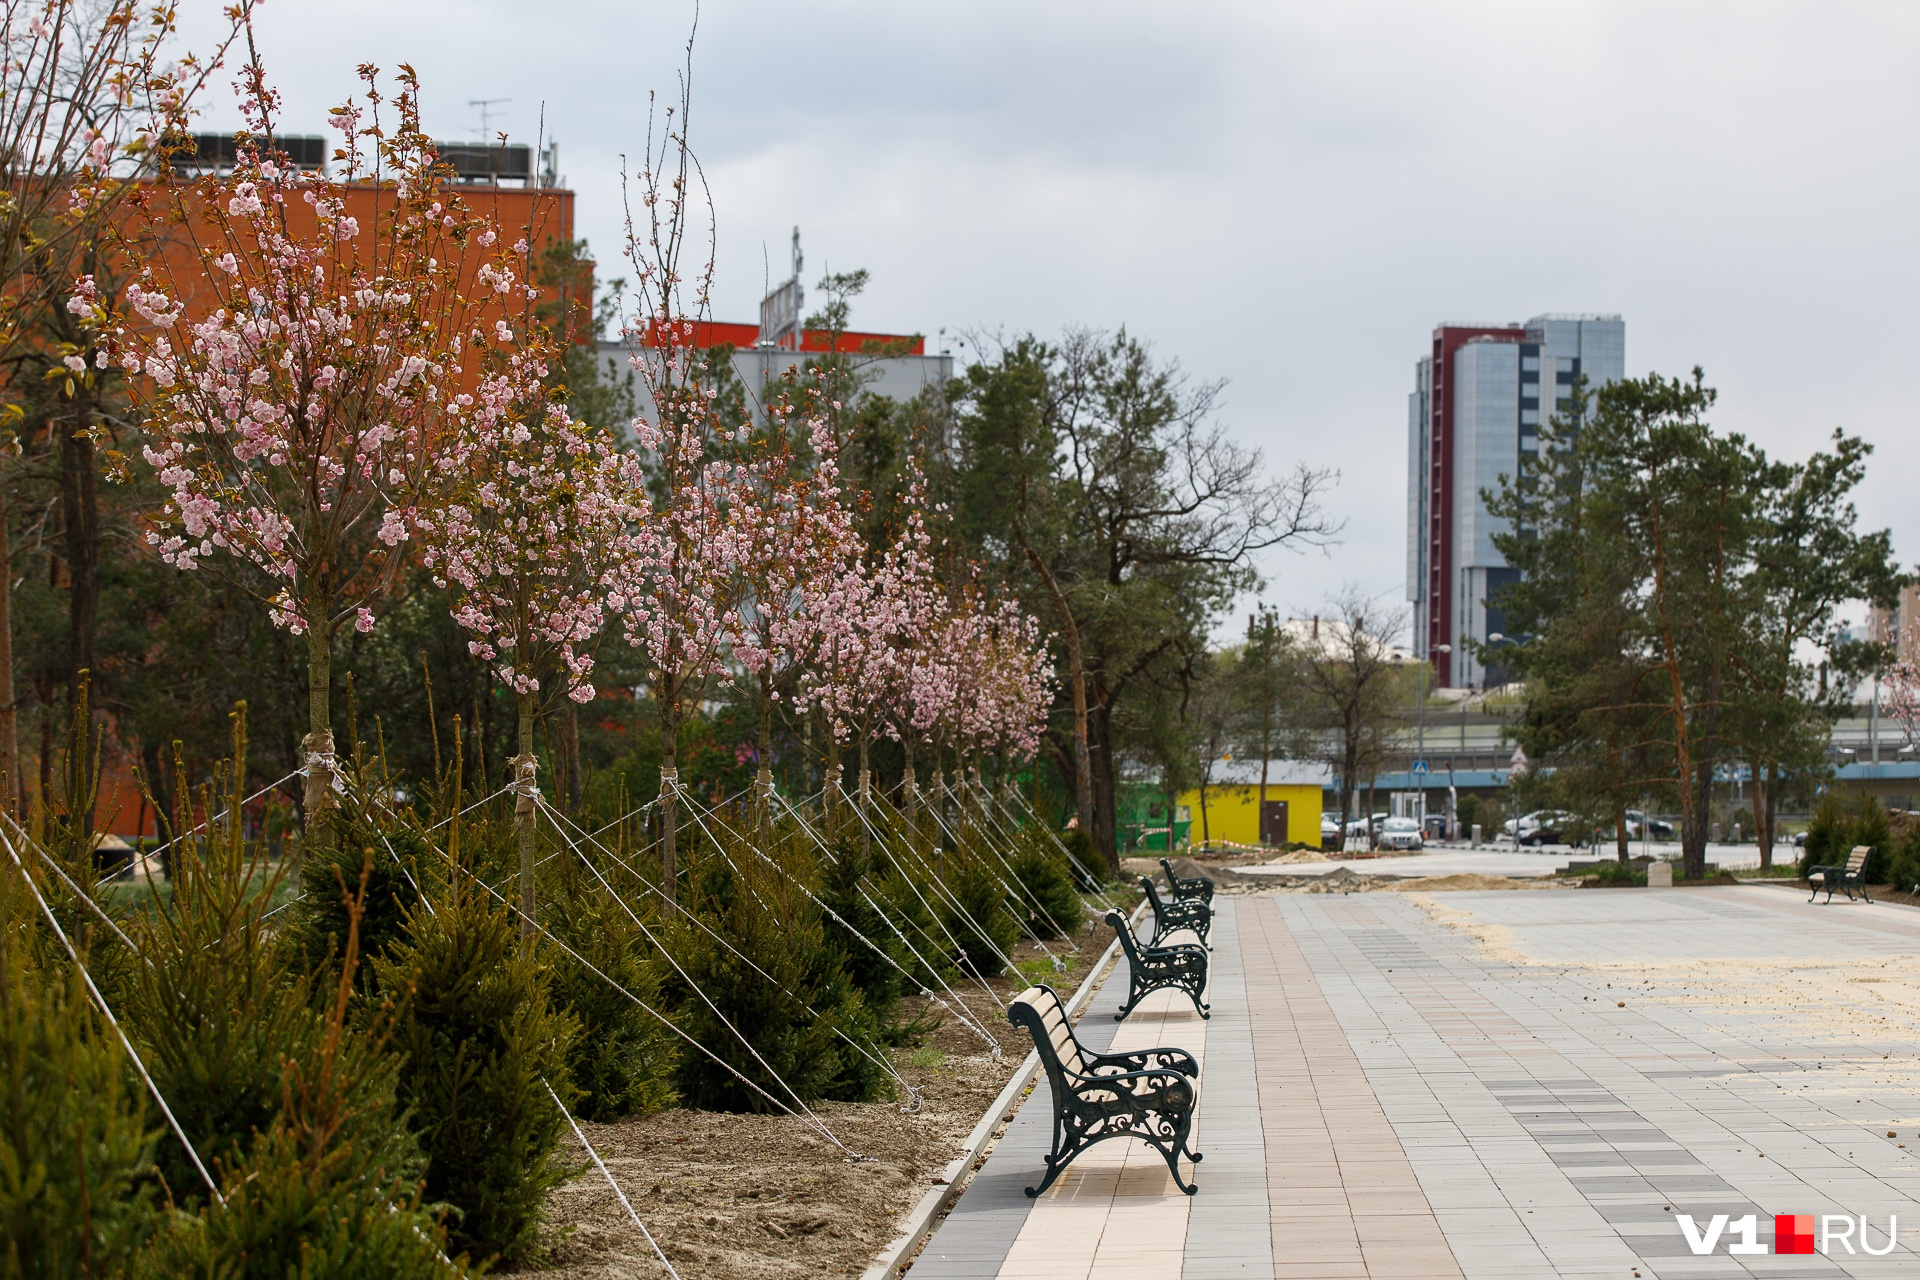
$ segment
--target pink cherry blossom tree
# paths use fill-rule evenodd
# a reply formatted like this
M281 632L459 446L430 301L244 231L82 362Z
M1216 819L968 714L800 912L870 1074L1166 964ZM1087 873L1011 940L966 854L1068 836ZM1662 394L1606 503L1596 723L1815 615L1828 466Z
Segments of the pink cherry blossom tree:
M812 662L801 673L796 703L800 710L821 715L826 730L824 802L828 833L838 835L841 806L845 798L843 757L846 742L864 722L870 701L861 681L870 669L866 657L874 637L886 630L887 581L871 571L864 546L856 546L822 578L821 610L839 623L823 632ZM864 734L860 753L861 775L855 792L865 801L868 776Z
M515 340L503 321L483 325L479 313L523 285L482 270L472 296L465 289L472 258L501 237L445 189L433 146L419 126L416 78L403 66L391 129L384 125L375 69L363 68L364 99L335 109L332 123L343 134L338 182L293 167L272 145L279 100L256 62L244 73L242 103L246 124L231 173L165 189L151 202L152 218L192 246L195 271L173 272L170 255L153 257L127 293L133 315L110 314L84 279L74 306L92 308L105 336L100 356L142 376L145 456L171 494L147 537L166 562L187 571L216 560L254 571L240 576L265 601L274 624L307 637L309 712L305 803L310 834L323 839L335 772L331 726L331 640L344 624L371 630L375 608L406 562L421 513L433 508L444 479L442 446L466 411L452 391L472 377L474 333L507 347ZM378 190L374 225L363 228L345 210L341 187L362 181Z
M913 629L912 608L930 571L930 539L918 511L909 505L898 536L877 558L855 543L827 582L823 612L841 620L826 632L801 685L803 705L821 711L829 731L827 803L830 821L836 822L842 788L841 752L850 739L857 747L856 803L863 817L871 811L870 748L902 697L907 673L901 658ZM863 846L871 835L863 825Z
M530 334L473 332L470 349L485 367L474 392L455 394L456 431L443 448L441 466L451 481L436 506L416 519L425 545L422 561L455 596L454 620L470 633L469 653L490 665L516 699L517 753L513 760L523 937L533 933L537 818L534 729L541 703L563 694L579 703L592 700L593 645L607 620L608 601L634 531L647 514L644 481L635 458L621 451L611 432L574 421L548 381L560 350L551 335L541 331L528 308L520 319ZM511 277L518 261L492 268Z
M839 570L858 552L859 538L839 486L836 442L822 414L803 414L812 397L803 394L771 407L768 431L772 438L753 475L767 486L743 509L747 551L743 564L746 588L731 618L730 652L752 689L758 712L756 797L763 825L770 819L772 717L783 683L823 651L832 652L851 631L844 594L836 590ZM794 456L789 445L802 432L809 447L804 457Z
M725 671L723 661L731 617L745 591L754 537L746 525L759 478L750 466L710 452L704 395L654 388L659 422L637 419L633 427L648 468L653 498L650 513L627 543L625 559L616 570L610 605L622 615L628 641L641 656L658 715L661 749L662 870L668 899L675 897L677 869L677 743L689 696ZM635 358L644 371L650 362L645 356Z
M1889 715L1902 725L1908 745L1920 747L1920 663L1910 657L1892 662L1883 675L1882 698ZM1920 621L1908 626L1904 641L1899 648L1909 653L1920 653Z

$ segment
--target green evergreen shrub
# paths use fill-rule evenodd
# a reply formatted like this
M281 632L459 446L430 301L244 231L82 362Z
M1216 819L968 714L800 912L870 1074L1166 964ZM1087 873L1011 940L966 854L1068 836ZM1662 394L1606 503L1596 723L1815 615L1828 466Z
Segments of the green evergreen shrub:
M1048 833L1035 825L1022 829L1009 862L1024 891L1021 897L1021 926L1030 937L1046 939L1069 934L1086 918L1086 908L1076 890L1068 861L1052 841Z
M568 1125L547 1094L543 1077L564 1100L573 1093L566 1070L578 1023L553 1001L550 975L533 947L519 945L515 918L467 877L431 904L410 910L401 940L373 962L379 988L400 1007L390 1044L402 1059L397 1094L407 1109L426 1160L425 1200L453 1206L449 1246L483 1260L525 1261L534 1255L545 1195L571 1173L559 1150Z
M1906 892L1915 892L1920 882L1920 852L1913 837L1910 833L1906 838L1896 838L1891 851L1886 855L1884 881L1890 888Z
M885 1022L902 993L903 970L912 971L914 964L911 954L895 934L880 906L888 897L876 860L863 850L858 839L848 833L836 841L820 866L818 895L828 910L821 919L825 940L838 956L839 963L877 1018Z
M785 872L769 866L742 842L726 835L724 849L708 848L691 867L683 911L701 921L678 920L667 943L678 968L668 979L680 1026L731 1072L698 1051L682 1052L677 1081L683 1104L711 1110L765 1112L777 1108L736 1076L735 1070L788 1107L792 1098L862 1101L890 1095L890 1079L883 1064L879 1023L842 964L842 948L827 941L819 909L798 887L813 871L802 845L787 842L773 850Z
M0 872L0 1277L11 1280L45 1276L120 1275L160 1221L152 1180L146 1176L159 1133L147 1120L144 1094L120 1043L90 1005L83 983L63 956L57 967L43 964L34 956L41 927L34 902L10 865Z
M395 1104L396 1062L379 1048L392 1008L378 1010L367 1033L356 1030L349 1021L357 964L357 939L349 933L331 1001L306 1056L282 1063L283 1106L236 1165L217 1164L225 1205L201 1204L198 1214L172 1214L144 1269L154 1276L194 1276L276 1280L289 1276L333 1280L419 1280L446 1275L444 1226L419 1200L421 1161L418 1146L398 1119Z
M290 939L310 968L342 955L348 927L349 907L363 873L367 876L364 910L359 923L359 947L362 957L382 955L402 937L407 915L424 891L430 894L438 888L440 856L416 828L394 823L389 831L360 812L342 818L339 837L331 848L315 852L303 861L300 873L302 896L288 910Z
M582 1118L602 1122L654 1112L674 1104L673 1075L682 1041L624 992L659 1010L662 966L633 917L589 876L543 880L541 889L554 891L542 899L546 927L567 949L553 948L549 957L554 1002L572 1016L580 1028L567 1054L567 1072L579 1095L573 1111ZM630 894L632 907L657 933L659 924L649 895Z
M131 968L125 1011L156 1084L209 1170L243 1166L255 1137L270 1130L283 1102L282 1063L305 1057L318 1038L308 985L263 918L280 878L234 840L180 840L174 849L171 902L152 905L130 923L146 963ZM171 1139L158 1144L155 1162L175 1201L194 1209L206 1198L205 1184L187 1152Z
M1865 845L1874 850L1864 869L1863 878L1869 885L1888 882L1895 842L1886 811L1875 796L1863 795L1849 806L1830 789L1818 801L1811 816L1804 852L1798 870L1803 878L1813 866L1844 865L1853 847Z
M1095 849L1089 834L1078 827L1057 833L1069 856L1068 861L1076 882L1082 890L1092 892L1104 887L1112 881L1105 860Z
M158 1144L155 1163L176 1206L142 1267L154 1275L261 1277L423 1277L445 1269L437 1261L442 1228L416 1199L423 1160L397 1106L395 1063L381 1052L391 1010L377 1007L355 1020L353 992L358 976L358 905L366 895L358 874L335 969L320 984L303 968L301 952L273 930L265 918L281 879L231 830L177 844L172 902L151 907L135 922L145 964L134 967L127 1012L158 1086L227 1201L214 1205L190 1156L170 1133Z
M958 977L953 960L956 945L945 936L934 908L941 895L937 888L911 879L906 869L888 859L875 859L875 872L880 877L869 894L885 916L885 922L875 921L883 931L886 944L905 956L903 963L920 987L933 989Z
M1886 810L1876 796L1862 795L1854 808L1848 844L1840 861L1844 862L1844 854L1854 846L1865 845L1873 849L1863 872L1863 879L1870 884L1885 884L1893 843L1892 834Z
M940 870L947 892L938 904L943 924L961 948L956 961L969 971L982 976L999 975L1019 933L1019 922L1008 906L1005 887L983 855L963 851L949 854Z
M1481 799L1478 795L1469 793L1458 799L1456 810L1456 819L1462 833L1470 833L1472 825L1480 821Z
M1819 796L1812 811L1797 873L1804 878L1811 867L1843 862L1851 829L1851 822L1837 795L1830 788Z

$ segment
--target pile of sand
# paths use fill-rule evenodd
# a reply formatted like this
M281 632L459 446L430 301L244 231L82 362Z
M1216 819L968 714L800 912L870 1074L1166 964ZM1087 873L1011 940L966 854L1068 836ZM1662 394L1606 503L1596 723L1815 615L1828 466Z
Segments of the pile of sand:
M1517 879L1474 873L1457 873L1383 882L1374 887L1385 890L1422 892L1431 891L1551 889L1567 887L1548 878Z
M1282 853L1266 859L1261 865L1275 865L1293 863L1324 862L1337 855L1330 855L1323 850L1301 849Z

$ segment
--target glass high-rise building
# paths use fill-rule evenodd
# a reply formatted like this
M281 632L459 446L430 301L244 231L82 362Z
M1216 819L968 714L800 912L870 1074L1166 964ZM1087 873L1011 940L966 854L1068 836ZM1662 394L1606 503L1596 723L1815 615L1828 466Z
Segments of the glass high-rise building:
M1489 514L1481 493L1498 488L1501 475L1515 476L1539 447L1539 425L1567 412L1575 379L1584 376L1590 392L1624 375L1624 321L1619 315L1547 315L1508 325L1443 324L1433 331L1431 350L1416 365L1416 386L1409 399L1407 596L1413 607L1415 653L1434 662L1438 685L1482 686L1488 674L1464 642L1504 631L1498 609L1487 602L1516 573L1493 547L1493 535L1506 525Z

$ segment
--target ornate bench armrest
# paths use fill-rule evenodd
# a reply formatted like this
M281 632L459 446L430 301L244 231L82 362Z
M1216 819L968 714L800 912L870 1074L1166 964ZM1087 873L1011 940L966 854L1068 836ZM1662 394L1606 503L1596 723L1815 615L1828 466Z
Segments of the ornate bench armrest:
M1105 1073L1101 1078L1113 1078L1112 1068L1121 1068L1123 1074L1160 1069L1169 1069L1193 1078L1199 1074L1199 1065L1190 1053L1182 1049L1165 1047L1131 1053L1115 1054L1086 1054L1090 1075Z
M1195 1096L1194 1079L1191 1074L1174 1069L1149 1069L1102 1076L1071 1077L1069 1087L1077 1099L1088 1094L1102 1092L1114 1094L1124 1100L1135 1102L1142 1101L1153 1092L1184 1087L1191 1101Z

